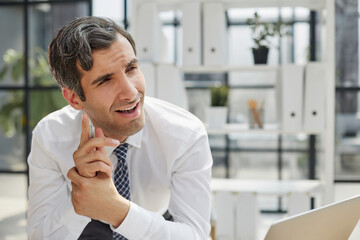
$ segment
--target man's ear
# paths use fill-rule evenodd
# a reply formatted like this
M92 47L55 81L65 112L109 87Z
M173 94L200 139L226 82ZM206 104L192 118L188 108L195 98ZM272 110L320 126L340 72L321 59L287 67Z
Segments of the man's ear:
M84 107L80 98L74 91L69 89L65 87L63 87L62 92L63 96L72 107L77 110L82 110Z

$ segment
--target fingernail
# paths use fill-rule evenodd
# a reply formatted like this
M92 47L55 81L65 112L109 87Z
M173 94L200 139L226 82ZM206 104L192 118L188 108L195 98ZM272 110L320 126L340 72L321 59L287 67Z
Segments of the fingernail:
M117 145L121 144L119 143L121 142L115 139L112 139L112 142Z

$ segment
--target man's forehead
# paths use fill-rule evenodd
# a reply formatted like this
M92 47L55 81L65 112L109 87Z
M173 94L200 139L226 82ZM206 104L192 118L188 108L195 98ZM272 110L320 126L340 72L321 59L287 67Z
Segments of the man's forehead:
M118 33L119 37L115 40L113 41L109 47L100 49L93 49L91 53L92 62L92 66L91 67L88 71L90 71L99 63L98 57L102 57L101 58L105 55L117 56L118 60L125 66L131 62L133 62L136 57L132 47L130 43L126 38L119 34ZM87 71L83 69L78 59L76 62L77 68L81 71ZM121 50L113 51L117 47L121 48Z

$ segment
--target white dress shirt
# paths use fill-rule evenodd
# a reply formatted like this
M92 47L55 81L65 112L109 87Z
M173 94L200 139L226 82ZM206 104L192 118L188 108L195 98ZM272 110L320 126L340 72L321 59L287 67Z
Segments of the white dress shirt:
M130 209L124 221L115 231L132 240L158 239L163 240L169 239L176 240L207 239L210 231L210 187L212 159L206 131L201 121L188 112L168 103L154 98L146 97L144 106L145 118L145 124L143 129L126 140L129 146L126 162L129 166L131 197ZM74 166L73 155L80 142L82 112L68 106L47 116L39 122L33 132L32 146L28 160L30 175L28 218L28 231L29 239L37 240L46 239L72 240L79 237L86 225L90 222L90 218L76 214L71 202L71 182L67 177L67 172ZM106 149L115 167L117 159L112 152L114 148L107 147ZM168 209L175 222L167 221L161 216Z

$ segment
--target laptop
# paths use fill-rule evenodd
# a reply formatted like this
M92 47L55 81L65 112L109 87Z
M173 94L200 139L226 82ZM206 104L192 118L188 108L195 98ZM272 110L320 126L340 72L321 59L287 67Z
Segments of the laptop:
M272 224L264 240L347 240L352 233L360 218L360 195L343 201L328 205L276 222Z

